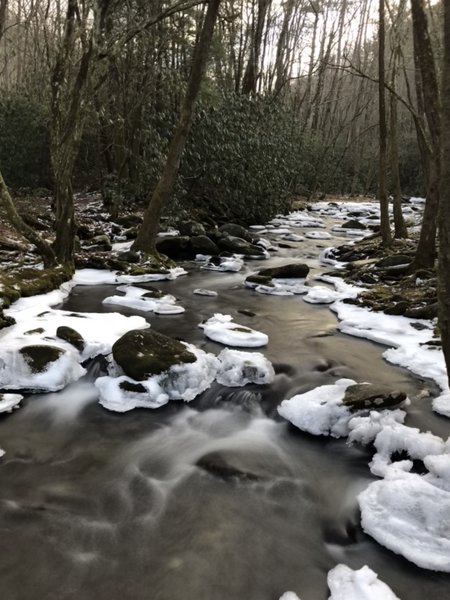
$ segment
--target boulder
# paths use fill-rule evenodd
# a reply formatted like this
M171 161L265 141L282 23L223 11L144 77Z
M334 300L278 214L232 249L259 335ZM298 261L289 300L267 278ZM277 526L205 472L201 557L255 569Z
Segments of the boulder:
M264 250L260 246L254 245L242 238L228 235L226 235L218 240L218 245L219 249L230 252L236 254L240 254L248 256L264 256Z
M194 257L196 254L211 255L218 255L220 251L218 247L210 238L205 235L198 235L190 238L190 244L191 250Z
M82 336L74 329L70 327L66 326L59 326L56 331L56 336L61 339L69 343L81 352L83 351L85 346L85 342Z
M266 277L286 279L291 278L305 278L309 272L309 268L307 264L301 263L294 263L265 269L259 271L258 275Z
M355 384L347 387L343 400L343 404L353 410L368 409L380 409L389 408L397 405L404 401L407 397L404 392L396 390L393 391L388 388L382 386L371 384Z
M374 265L379 268L387 268L401 265L405 265L411 263L412 259L410 256L399 254L394 254L381 259Z
M182 236L186 236L190 237L197 236L203 236L206 234L204 226L200 223L192 220L190 221L185 221L177 224L177 228Z
M122 215L116 218L115 222L122 226L127 228L139 226L142 223L143 219L140 215L134 214L125 214L127 215Z
M257 274L252 274L247 277L245 281L251 284L260 285L264 285L273 286L273 284L271 281L271 277L269 276L264 276Z
M439 303L435 302L421 307L413 307L409 308L405 311L404 316L411 318L422 319L435 319L438 315L438 304Z
M363 230L367 229L366 225L355 219L351 219L351 220L344 222L341 226L341 228L346 229L356 229Z
M46 371L52 363L56 361L65 353L64 349L55 346L45 345L31 345L22 347L19 351L24 358L32 373L40 373Z
M119 260L127 262L127 263L136 264L140 262L140 254L137 252L130 250L122 252L121 252L117 254L117 256Z
M92 238L89 242L89 249L94 248L97 250L101 250L110 251L112 248L111 242L109 238L106 234L101 234Z
M156 243L156 247L157 251L173 259L181 259L190 257L189 246L189 237L185 236L174 236L172 237L165 237L158 239Z
M237 237L245 240L250 243L252 243L254 239L251 233L245 228L240 225L232 223L226 223L219 228L219 231L228 236Z
M144 330L132 330L128 332L115 342L112 348L113 358L127 376L137 381L147 380L150 376L163 373L173 366L182 363L192 363L197 360L195 355L188 350L184 344L174 339L149 329Z

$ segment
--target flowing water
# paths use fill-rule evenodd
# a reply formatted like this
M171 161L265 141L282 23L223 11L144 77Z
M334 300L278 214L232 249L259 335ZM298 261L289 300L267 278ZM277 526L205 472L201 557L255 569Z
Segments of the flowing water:
M190 274L175 281L157 283L159 288L175 295L187 313L173 316L144 315L155 329L218 353L222 346L206 340L198 323L218 312L231 314L237 322L268 333L270 342L264 352L273 363L277 374L273 385L225 388L217 384L188 405L176 401L156 411L139 409L123 414L109 413L96 402L92 381L103 367L95 361L85 379L60 392L26 397L20 410L0 418L0 443L7 452L0 465L0 600L277 600L283 592L291 588L305 600L324 600L329 597L325 574L340 561L356 569L369 564L402 600L449 599L450 576L422 570L377 544L360 529L356 495L373 479L367 466L371 454L363 448L347 446L344 440L314 437L300 432L276 416L276 407L282 399L343 377L386 384L406 391L413 401L407 423L448 437L448 421L434 414L422 392L434 386L384 362L381 346L336 332L336 319L328 308L307 304L299 297L265 296L244 288L241 283L248 272L258 269L262 263L250 262L243 273L202 272L192 263L187 264ZM68 310L140 314L132 310L100 304L115 286L76 287L63 307ZM316 258L322 244L312 240L297 245L297 250L282 250L262 266L271 266L291 258L305 258L315 274L321 270ZM214 289L220 294L216 298L193 296L195 287Z

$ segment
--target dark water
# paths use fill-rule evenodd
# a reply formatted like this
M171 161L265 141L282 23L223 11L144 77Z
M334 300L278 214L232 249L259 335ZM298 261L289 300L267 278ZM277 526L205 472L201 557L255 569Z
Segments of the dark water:
M345 441L314 437L298 431L276 417L276 407L282 399L343 377L388 384L406 391L413 400L408 423L447 437L449 422L431 412L429 398L422 399L424 389L434 391L430 383L413 378L404 370L391 366L381 358L382 346L337 333L335 316L326 308L307 304L299 297L261 296L241 285L246 273L232 274L201 272L191 263L192 275L155 285L175 295L186 309L183 315L147 317L154 328L218 354L222 346L206 340L197 323L217 312L229 313L240 323L266 332L270 341L265 353L277 369L276 381L268 387L223 388L217 384L189 405L176 401L156 411L138 410L123 414L110 413L95 402L91 376L59 393L27 397L20 410L0 419L0 445L7 452L0 465L0 600L276 600L289 588L306 600L324 600L329 597L325 574L340 561L354 568L369 564L402 600L443 599L450 598L450 577L418 568L374 542L360 530L356 496L372 479L367 466L371 455L363 448L346 446ZM75 288L64 307L69 310L112 311L100 301L114 290L112 286ZM291 256L305 257L317 273L317 242L310 241L263 264L275 264ZM218 290L218 298L194 296L192 292L197 286ZM260 262L247 263L246 271L258 269ZM251 310L256 316L243 315L239 310ZM132 310L116 308L125 314L137 314Z

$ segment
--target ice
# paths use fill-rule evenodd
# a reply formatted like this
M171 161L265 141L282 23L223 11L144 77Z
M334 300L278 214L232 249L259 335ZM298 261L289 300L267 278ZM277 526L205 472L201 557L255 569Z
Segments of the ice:
M259 347L268 344L268 336L263 333L235 323L230 315L225 315L217 312L214 316L199 325L203 330L206 336L210 339L225 345L241 347Z
M332 236L330 233L323 231L310 231L305 233L305 237L312 239L323 240L327 240L332 238Z
M336 269L343 268L346 263L340 261L334 258L334 254L335 248L333 247L329 247L321 251L319 256L319 260L321 264L328 265L335 267Z
M7 412L12 412L13 408L17 408L23 398L23 396L19 394L12 394L7 393L3 394L0 394L0 413Z
M73 285L100 285L105 284L134 283L141 283L162 280L172 280L187 273L182 267L175 267L164 273L148 273L140 275L128 275L120 274L116 272L107 270L85 269L81 269L76 271L72 280Z
M202 269L216 271L224 271L237 272L241 270L244 264L243 260L237 256L232 256L230 257L220 257L220 263L221 264L217 265L209 261L201 267Z
M435 485L422 476L410 473L397 473L394 477L371 483L366 490L359 494L358 499L361 510L361 523L364 530L382 545L396 553L400 554L420 567L437 571L450 572L450 492Z
M243 386L249 383L260 384L269 384L274 380L275 374L272 364L263 354L256 352L247 352L228 349L224 349L218 356L218 360L220 365L217 376L217 380L220 384L231 387Z
M162 238L165 237L172 237L179 236L180 234L179 230L173 229L169 229L165 231L161 231L158 233L158 237Z
M315 286L310 288L303 300L309 303L320 304L329 304L335 301L341 297L341 294L326 287L322 286Z
M278 408L279 414L301 430L316 435L330 435L334 437L341 437L348 434L348 423L352 413L342 403L347 387L357 382L349 379L340 379L334 384L320 386L308 392L294 396L282 402Z
M95 383L100 395L99 403L109 410L117 412L126 412L138 407L155 409L165 404L170 400L183 400L187 402L192 400L199 394L209 388L216 376L219 364L217 358L213 355L203 351L190 344L185 344L189 351L196 355L197 359L194 363L184 363L172 366L168 371L152 376L145 380L137 382L125 376L114 377L108 376L98 378ZM139 384L146 389L142 392L131 391L121 388L120 384L125 382Z
M177 314L185 312L184 308L176 305L176 298L171 295L166 295L159 298L152 298L144 297L148 290L132 286L120 286L117 290L124 292L125 296L120 296L116 295L108 297L103 300L103 304L111 304L120 305L146 312L154 312L158 314Z
M193 290L193 294L205 296L214 297L218 296L218 293L215 291L207 289L201 288L197 288Z
M304 236L293 233L289 233L281 236L282 239L288 241L296 242L300 242L305 240L305 238Z
M379 580L377 574L367 566L363 566L360 570L354 570L343 564L340 564L329 571L327 578L328 585L331 593L329 600L400 600L385 583Z
M301 598L291 591L287 591L281 596L279 600L301 600Z
M306 294L311 289L305 285L305 278L291 278L287 279L275 278L272 281L272 285L260 285L245 280L245 286L255 290L257 292L263 294L281 296L288 296Z

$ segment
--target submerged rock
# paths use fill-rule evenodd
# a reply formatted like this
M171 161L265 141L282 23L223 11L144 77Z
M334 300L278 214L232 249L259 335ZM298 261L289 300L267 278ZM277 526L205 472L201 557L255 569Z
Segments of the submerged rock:
M64 349L55 346L45 345L31 345L22 347L19 351L24 358L32 373L41 373L47 370L51 363L56 361L65 353Z
M258 275L263 277L278 278L282 279L287 278L305 278L309 272L309 266L303 263L291 263L293 264L288 264L277 267L268 268L259 271Z
M392 391L387 388L373 384L355 384L347 387L342 401L344 405L354 410L367 409L380 409L395 406L403 402L407 397L404 392L396 390Z
M143 381L154 375L167 371L172 366L183 363L192 363L197 360L196 356L187 349L185 345L177 340L151 330L131 330L116 341L112 348L114 360L122 369L126 375L137 381Z

